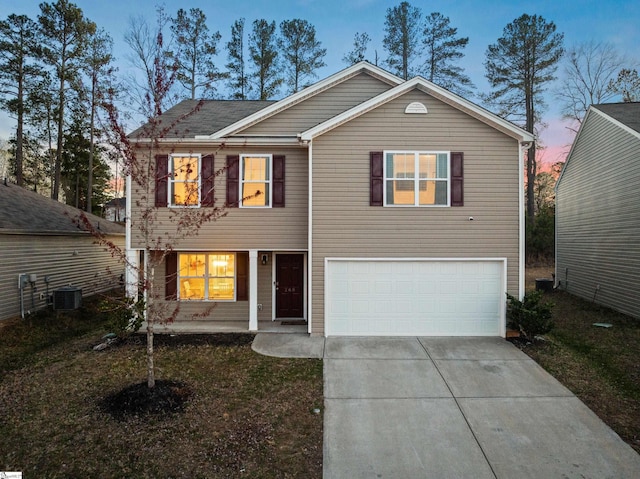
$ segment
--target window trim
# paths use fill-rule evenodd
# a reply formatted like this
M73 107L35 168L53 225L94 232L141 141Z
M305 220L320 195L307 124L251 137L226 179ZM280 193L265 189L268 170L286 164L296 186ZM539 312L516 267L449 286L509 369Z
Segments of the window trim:
M201 190L202 186L202 154L198 153L171 153L168 158L168 164L167 168L168 172L167 191L167 207L174 208L201 208L202 196ZM184 157L197 158L197 171L196 180L187 182L185 181L176 181L174 178L174 173L173 162L174 158L186 158ZM174 183L197 183L197 204L188 205L173 204L173 197L172 193Z
M178 301L201 302L238 302L238 273L237 269L238 261L238 256L237 252L219 251L183 251L177 253L176 284L176 298ZM209 259L210 255L232 255L234 259L233 292L233 298L229 299L224 299L208 298L209 292L209 286L208 282L210 278L221 278L218 276L211 276L208 274L209 270ZM183 255L205 255L205 272L204 276L181 276L180 271L180 257ZM203 278L205 283L204 292L204 299L195 299L181 298L181 278Z
M255 209L273 208L273 154L259 153L246 153L239 155L239 164L238 185L239 191L238 195L240 208ZM269 193L268 198L268 205L259 205L254 206L250 205L244 205L243 187L245 183L244 176L244 162L245 158L251 158L254 157L262 157L267 158L267 166L269 175L269 179L264 181L268 186ZM252 181L248 181L247 183L252 183Z
M444 208L451 207L451 151L437 150L383 150L382 160L383 166L383 173L382 177L383 183L383 207L416 208ZM414 155L415 177L406 180L410 180L414 182L414 191L415 197L414 204L389 204L387 201L387 182L395 180L387 176L387 154L395 154ZM446 178L420 178L419 171L419 157L421 154L434 155L443 154L447 154L447 174ZM443 181L446 179L447 186L446 199L446 204L439 204L427 205L419 204L419 185L420 181Z

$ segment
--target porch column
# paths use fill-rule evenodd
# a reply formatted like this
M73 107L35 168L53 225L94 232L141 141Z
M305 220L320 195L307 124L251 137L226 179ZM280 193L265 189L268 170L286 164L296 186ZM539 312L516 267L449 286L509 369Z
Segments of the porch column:
M250 250L249 253L249 331L258 331L258 250Z

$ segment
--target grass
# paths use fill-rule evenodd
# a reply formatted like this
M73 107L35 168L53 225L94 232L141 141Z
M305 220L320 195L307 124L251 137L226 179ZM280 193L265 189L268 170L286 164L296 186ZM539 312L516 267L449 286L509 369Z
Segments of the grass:
M152 478L163 477L180 478L244 477L251 478L312 478L322 476L322 413L322 362L318 360L268 358L253 352L245 335L237 335L236 340L217 335L158 339L155 359L158 378L184 382L194 391L183 412L160 416L133 417L117 421L99 406L106 396L145 379L145 359L144 338L138 338L97 353L92 348L106 331L100 317L89 307L83 311L70 315L45 315L25 321L19 320L4 325L0 336L0 470L22 470L26 477L50 478L121 477Z
M544 300L555 302L554 313L555 328L546 336L547 340L526 346L522 349L574 393L624 440L640 453L640 355L640 321L561 291L545 294ZM538 268L527 271L527 288L535 288L534 277L550 277L548 268ZM611 328L595 327L593 323L611 323Z

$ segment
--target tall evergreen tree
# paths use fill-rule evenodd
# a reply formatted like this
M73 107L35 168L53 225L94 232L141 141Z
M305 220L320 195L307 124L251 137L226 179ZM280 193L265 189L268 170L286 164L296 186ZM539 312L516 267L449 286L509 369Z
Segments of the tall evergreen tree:
M413 63L421 48L422 20L422 14L420 9L411 5L407 2L403 1L398 6L387 9L385 24L385 35L383 41L383 47L388 51L388 56L386 62L392 72L406 80L413 74L412 68Z
M250 58L254 68L252 75L258 94L258 99L263 100L267 100L272 98L278 93L279 87L283 84L283 79L280 73L280 67L277 56L278 56L276 32L276 25L274 21L270 23L263 19L254 20L252 33L249 37L249 46Z
M228 86L231 91L231 99L247 100L250 88L246 67L245 54L245 35L244 31L245 19L243 18L235 21L231 28L231 40L227 42L226 47L228 54L228 62L226 66L228 73Z
M316 70L326 65L323 60L326 54L326 49L320 47L321 42L316 39L315 27L306 20L294 19L281 22L280 27L280 36L278 40L278 45L283 56L283 63L287 84L289 88L289 93L295 93L306 86L302 82L307 78L317 77Z
M86 202L86 211L90 213L93 212L93 178L95 151L95 138L97 117L96 116L105 96L107 85L104 80L104 76L111 74L110 65L112 61L112 38L103 30L99 30L95 35L91 37L88 43L85 71L89 81L89 83L86 94L90 112L88 124L89 132L89 148Z
M198 89L202 90L201 98L212 97L215 91L215 82L221 78L213 59L217 54L217 46L221 36L217 31L210 34L206 21L206 16L200 8L191 8L188 12L183 9L179 9L175 18L172 18L170 27L175 40L175 49L173 53L177 64L177 79L189 93L190 99L195 100Z
M557 33L555 24L537 15L532 16L524 14L506 26L502 37L487 48L485 65L487 78L493 90L485 99L489 104L497 106L501 115L521 122L526 131L534 134L544 108L543 93L551 81L555 79L555 73L559 61L563 54L563 34ZM537 173L536 148L535 144L528 150L527 161L527 220L532 226L535 214L535 195L534 186Z
M0 108L15 116L17 121L16 131L15 156L14 170L16 183L21 186L23 185L23 140L25 136L25 116L27 112L27 97L33 89L38 77L42 74L42 68L36 63L36 58L40 56L41 51L38 44L37 33L37 24L26 16L10 14L5 21L0 21Z
M428 80L452 91L462 96L469 96L472 92L473 84L470 79L455 62L464 56L462 50L468 45L469 37L457 37L457 28L450 27L450 19L437 12L433 12L426 17L423 41L426 60L424 66L425 75Z
M609 91L617 95L620 95L624 103L632 102L636 102L640 101L640 77L636 69L625 68L619 71L615 80L611 79L608 86Z
M67 0L59 0L53 4L44 3L40 4L41 13L38 17L43 43L45 62L54 69L58 81L57 136L57 142L55 170L51 197L57 201L59 194L64 136L64 128L65 112L67 104L67 91L71 82L75 80L84 61L84 53L89 36L95 34L96 24L85 18L81 9Z
M366 52L368 44L371 40L371 39L367 33L360 33L356 32L354 36L353 48L354 49L344 55L342 59L345 64L351 65L366 60Z

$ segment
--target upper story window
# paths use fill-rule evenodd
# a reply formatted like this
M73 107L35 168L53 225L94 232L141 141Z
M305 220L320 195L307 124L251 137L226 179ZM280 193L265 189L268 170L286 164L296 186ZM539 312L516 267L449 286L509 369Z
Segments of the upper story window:
M240 169L241 173L240 189L241 207L271 207L271 181L272 155L252 155L241 155L240 159L241 161Z
M449 160L450 156L448 152L422 152L388 151L384 153L384 205L389 206L449 206Z
M196 207L200 205L200 155L187 155L175 154L170 156L169 165L169 206L179 206Z

